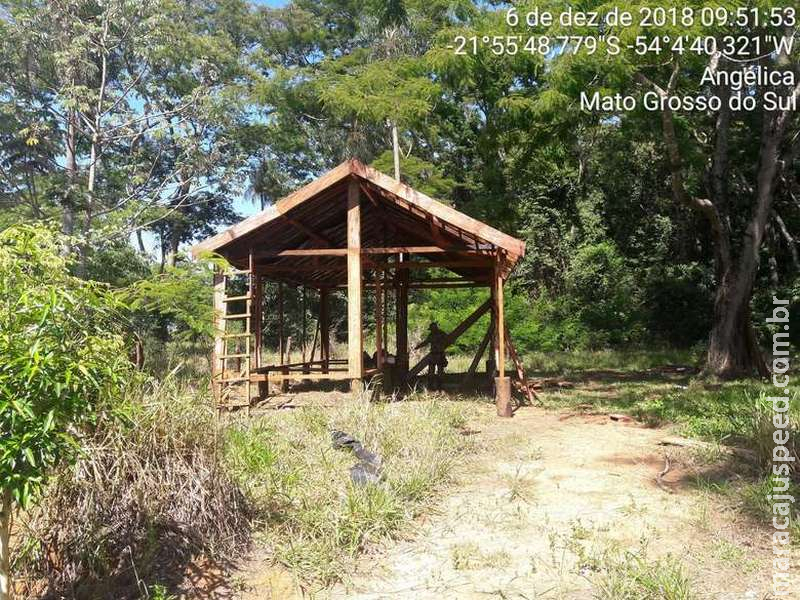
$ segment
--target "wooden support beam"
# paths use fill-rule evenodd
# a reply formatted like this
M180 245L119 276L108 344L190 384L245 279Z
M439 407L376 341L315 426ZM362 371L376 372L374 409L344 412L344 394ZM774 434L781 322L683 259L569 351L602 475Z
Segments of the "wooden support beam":
M261 275L252 275L254 287L252 291L253 319L254 341L253 346L253 359L251 359L251 367L258 367L261 362L261 352L263 340L263 284Z
M534 391L531 390L526 378L522 362L517 353L512 341L509 330L506 324L505 338L508 352L515 366L516 371L522 390L525 394L530 405L532 405L536 395Z
M389 344L388 329L388 299L389 295L386 289L386 272L382 273L383 279L383 300L382 307L383 329L383 341L385 349L388 351Z
M300 248L296 249L274 250L267 250L257 251L253 254L258 258L267 258L319 256L335 256L346 257L348 252L348 248Z
M397 254L402 253L431 254L447 253L460 254L464 254L472 256L486 256L486 253L477 252L469 248L463 247L456 247L441 245L443 246L406 246L378 247L362 248L362 254Z
M451 345L482 316L491 309L491 300L488 300L480 306L454 329L446 335L443 341L443 350ZM414 368L409 371L408 378L414 377L422 371L429 363L433 354L428 352L417 364Z
M401 246L361 248L361 253L367 255L380 255L406 253L427 254L439 254L443 253L460 254L468 256L483 257L487 256L487 252L464 247L442 246ZM326 248L302 248L279 250L268 250L256 251L252 254L257 258L306 257L347 257L349 248L342 248L328 247Z
M414 282L409 284L410 289L439 289L462 288L475 288L486 287L492 284L488 282L481 282L463 281L465 282L441 283L434 282L430 283L424 282Z
M329 314L329 291L325 288L319 289L319 316L320 338L320 357L323 362L324 370L327 370L330 360Z
M498 254L495 267L494 288L493 298L495 306L495 326L496 354L498 375L495 379L495 399L497 415L503 417L512 417L511 396L511 380L505 375L506 329L504 317L504 287L502 256Z
M346 271L346 264L332 265L327 265L256 265L256 270L259 274L266 275L273 273L285 273L308 272L341 272Z
M301 354L303 362L306 362L307 330L307 290L306 286L302 286L302 293L301 308L302 312L301 327Z
M313 373L291 372L287 369L283 373L255 374L250 375L250 382L258 382L263 381L278 382L285 386L288 391L288 382L291 380L346 380L350 379L350 375L348 371L321 373Z
M332 246L331 242L325 237L307 227L302 223L283 214L283 218L291 225L306 235L317 243L327 246Z
M378 263L375 268L381 270L390 270L394 269L405 270L436 268L470 268L487 269L492 267L492 263L484 260L444 260L442 261L404 261L400 263Z
M279 283L277 292L278 314L278 333L279 351L280 363L284 364L284 353L285 349L284 342L284 320L283 283Z
M220 377L223 371L222 364L223 359L219 357L226 355L226 321L224 318L226 307L224 302L225 294L225 278L222 272L216 270L213 276L213 306L214 332L215 338L211 364L212 384L212 388L217 404L221 402L221 386L214 385L214 381Z
M310 352L309 361L314 363L315 352L316 354L317 343L319 338L320 328L320 323L318 318L315 325L315 330Z
M396 309L395 313L396 325L396 363L399 381L405 380L409 365L408 332L408 306L409 272L407 269L400 269L397 273L395 280L396 286ZM397 267L404 263L402 254L394 265Z
M498 265L495 277L495 292L494 297L496 306L495 310L496 316L497 361L498 377L505 377L505 332L504 309L504 295L503 290L504 282Z
M360 392L364 368L363 363L362 297L361 238L360 187L357 180L354 178L349 181L347 203L347 272L348 290L347 294L348 316L348 367L351 380L351 389L355 392Z
M376 352L376 368L381 369L383 365L383 316L382 314L383 310L382 289L381 280L377 278L375 285L375 330Z

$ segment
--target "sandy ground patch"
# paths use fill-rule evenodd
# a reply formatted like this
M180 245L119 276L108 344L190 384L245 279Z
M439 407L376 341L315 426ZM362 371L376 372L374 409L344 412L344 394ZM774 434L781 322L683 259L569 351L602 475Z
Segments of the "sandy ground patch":
M702 598L762 600L769 597L771 574L769 532L719 505L716 498L693 485L693 475L704 468L682 450L661 447L658 442L671 434L665 429L649 429L634 423L615 422L602 415L569 415L532 408L521 409L512 419L502 420L492 416L493 407L486 405L481 419L469 427L479 439L480 449L461 467L458 480L428 514L419 519L405 539L373 549L358 561L357 569L332 589L303 594L288 575L256 558L242 574L243 599L309 597L339 599L419 599L538 598L581 599L594 597L606 556L628 550L645 553L649 560L671 554L683 562L695 588ZM664 452L670 452L672 466L659 487L655 476L665 468ZM800 574L800 562L795 555L794 574ZM794 588L800 590L800 577Z

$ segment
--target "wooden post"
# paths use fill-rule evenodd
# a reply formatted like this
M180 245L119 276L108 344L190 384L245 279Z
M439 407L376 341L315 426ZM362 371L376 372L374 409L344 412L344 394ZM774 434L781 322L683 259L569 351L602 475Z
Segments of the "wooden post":
M389 344L388 323L388 299L389 295L386 290L386 282L387 272L383 271L382 275L383 281L383 304L382 308L383 324L383 338L384 348L388 351Z
M211 364L212 384L212 391L218 405L221 403L221 396L222 384L215 381L224 376L224 359L219 358L225 355L226 351L225 325L227 321L224 319L225 313L225 276L220 270L214 271L213 282L213 312L214 334L215 338Z
M496 277L496 291L495 295L497 320L496 321L497 353L497 363L498 377L505 377L505 332L504 309L504 298L503 289L504 281L499 273Z
M307 357L307 289L305 285L302 285L302 334L301 338L302 356L302 362L305 363L309 360ZM303 369L303 373L309 373L310 371L308 365L306 364Z
M495 331L496 313L495 290L495 284L493 272L490 278L490 298L492 305L492 309L490 313L490 319L489 328L492 343L485 362L486 371L490 384L494 381L496 366L496 340Z
M408 335L408 295L409 273L408 269L397 269L396 276L396 361L398 381L405 381L408 372L409 364ZM402 255L397 259L402 262Z
M376 352L376 368L382 369L383 365L383 314L382 287L380 277L380 273L376 279L375 296L375 330Z
M251 371L261 366L262 362L263 326L263 281L261 275L253 275L252 303L253 311L253 323L254 331L251 364ZM258 383L257 394L260 399L266 398L269 393L267 381Z
M497 415L503 417L512 417L511 396L511 379L505 376L505 336L503 280L501 269L501 256L498 255L495 267L493 283L494 283L495 319L494 325L496 345L495 349L497 363L498 375L495 379L495 396Z
M350 180L348 190L347 213L347 273L348 295L347 299L348 311L348 370L351 381L351 390L355 393L360 393L362 384L363 372L362 298L361 231L360 204L360 187L356 178Z
M254 283L252 291L253 320L254 338L253 357L251 360L251 368L257 368L261 366L261 350L263 339L263 328L262 324L263 312L263 300L262 289L263 283L260 275L254 275Z
M286 342L284 336L284 290L283 283L279 281L278 288L278 326L279 348L279 364L283 365L285 362L285 354L288 354L286 347ZM282 378L280 381L279 388L281 393L286 393L288 390L288 379Z
M320 357L323 362L322 369L322 373L328 373L330 357L329 317L329 290L326 288L320 288L319 293L319 316L320 338Z
M284 364L284 313L283 290L283 283L279 281L277 293L278 313L278 334L279 356L279 364Z

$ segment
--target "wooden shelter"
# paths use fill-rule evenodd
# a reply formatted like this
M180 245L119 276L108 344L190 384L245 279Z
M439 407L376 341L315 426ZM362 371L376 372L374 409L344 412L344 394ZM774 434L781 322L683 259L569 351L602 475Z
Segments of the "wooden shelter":
M271 382L285 387L288 380L349 380L354 390L360 390L365 379L390 368L394 383L404 383L427 367L431 355L410 367L407 329L409 288L489 287L491 298L445 337L448 346L483 315L490 311L492 324L468 373L471 378L490 340L494 346L495 384L498 414L511 415L511 380L506 375L506 349L515 361L515 374L529 393L504 320L503 284L524 251L525 243L439 202L358 161L350 159L265 210L192 247L195 258L210 252L223 256L234 269L215 274L214 301L217 334L214 348L212 381L218 406L249 406L253 398L267 393ZM282 331L277 360L264 361L262 345L263 287L266 281L280 282L276 305L279 331L283 329L283 285L294 285L319 292L319 311L314 344L299 362L289 363ZM331 358L329 296L333 289L347 289L347 359ZM375 362L369 366L364 362L363 301L367 289L375 293ZM395 346L392 357L386 343L387 295L394 294ZM448 270L454 276L419 279L411 275L434 267ZM245 283L237 292L230 291L236 278ZM319 357L315 360L317 338L319 342Z

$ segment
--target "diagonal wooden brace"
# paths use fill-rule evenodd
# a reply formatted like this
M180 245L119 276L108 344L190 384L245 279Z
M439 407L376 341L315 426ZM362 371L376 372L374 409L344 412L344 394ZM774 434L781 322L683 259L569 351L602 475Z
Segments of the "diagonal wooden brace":
M443 350L451 345L482 316L491 309L491 300L488 300L479 307L453 330L445 336ZM432 357L432 353L428 353L410 370L407 377L409 379L417 375L429 364Z

